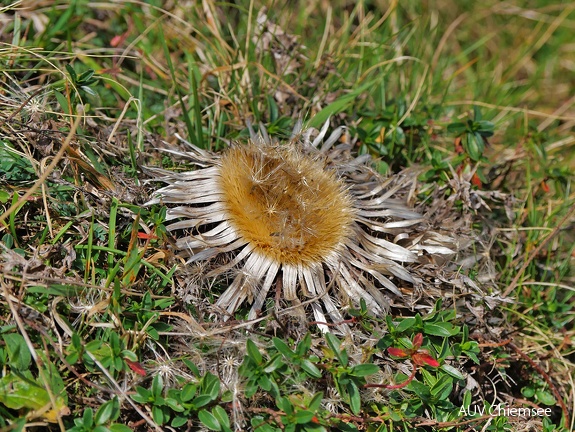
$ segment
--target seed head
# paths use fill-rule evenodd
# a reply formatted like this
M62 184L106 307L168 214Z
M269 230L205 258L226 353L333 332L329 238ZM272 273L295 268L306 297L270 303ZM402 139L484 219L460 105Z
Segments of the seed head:
M222 200L230 223L244 240L254 248L253 253L262 255L265 259L286 265L297 266L319 265L325 258L342 249L345 239L351 235L354 211L351 198L345 189L345 184L336 178L335 172L324 169L324 164L289 147L271 146L261 147L252 143L244 146L234 146L224 153L221 160L220 188L223 192Z
M178 220L167 227L174 231L187 230L187 234L177 239L176 246L189 256L188 263L217 261L205 275L207 279L233 273L233 281L215 304L228 314L233 314L242 303L249 302L252 306L248 319L256 318L273 286L283 291L283 297L301 311L302 304L309 304L320 329L328 331L326 313L334 323L344 320L339 305L357 304L362 297L373 313L382 314L388 305L385 290L401 295L395 280L414 281L402 264L417 261L417 254L398 244L393 240L409 237L408 229L422 220L420 215L408 209L401 197L401 191L412 182L404 176L384 178L372 169L370 156L351 157L348 144L334 145L342 135L344 128L339 128L324 142L327 123L315 140L311 142L310 131L302 132L300 123L290 140L283 144L271 140L264 128L259 136L251 131L251 140L246 144L233 144L221 154L207 152L188 143L189 153L172 152L191 160L199 169L189 172L177 173L156 169L149 169L169 185L156 191L156 196L149 204L162 202L172 206L168 211L168 220Z

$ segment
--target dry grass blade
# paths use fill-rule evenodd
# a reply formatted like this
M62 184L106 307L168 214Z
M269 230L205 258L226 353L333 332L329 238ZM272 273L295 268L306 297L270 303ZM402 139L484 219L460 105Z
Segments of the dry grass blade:
M37 190L41 187L63 157L75 136L76 130L82 118L81 116L77 116L72 124L69 132L61 147L50 164L34 184L23 196L6 211L0 215L0 223L4 222L12 213L17 209Z
M555 227L535 249L530 254L516 274L512 281L502 294L505 297L509 296L518 285L520 280L524 275L525 271L531 263L548 243L553 238L554 238L567 222L571 222L570 220L575 214L575 204L573 204L565 216L559 221Z

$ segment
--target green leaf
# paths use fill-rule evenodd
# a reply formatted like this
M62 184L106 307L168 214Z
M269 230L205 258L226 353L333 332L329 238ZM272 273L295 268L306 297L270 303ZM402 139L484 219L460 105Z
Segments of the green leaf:
M104 353L99 351L102 349L103 341L99 339L96 339L89 342L85 345L85 349L97 357L102 355ZM105 351L109 348L106 346Z
M199 369L197 367L193 362L188 359L184 358L182 361L190 370L196 377L199 377L200 375Z
M147 389L143 387L137 385L136 390L136 394L131 396L132 399L137 402L143 404L147 403L151 400L153 400L151 397L151 392Z
M136 279L142 265L142 252L136 247L132 247L128 252L124 258L124 269L122 277L122 284L128 285L132 283Z
M133 432L133 430L127 426L121 424L113 423L109 428L110 431L115 432Z
M344 372L337 375L337 381L336 381L340 386L344 386L348 384L350 381L349 375L348 374Z
M459 380L465 380L465 378L461 373L461 372L452 366L451 366L447 364L442 364L444 365L441 365L440 369L444 371L453 377Z
M65 67L69 74L74 84L78 81L76 72L72 66L70 65L72 64L66 64Z
M312 420L315 414L313 412L306 410L302 410L304 411L300 411L296 412L295 417L295 423L298 424L303 424L307 423Z
M122 350L121 353L122 358L133 362L137 362L138 361L138 357L137 356L133 351L127 350Z
M464 394L462 403L462 407L467 408L471 405L472 397L471 391L467 390Z
M91 429L94 425L94 417L92 408L89 407L84 410L82 418L82 424L86 429L90 428Z
M202 394L193 399L192 404L196 409L204 406L210 403L213 399L208 395L204 395Z
M310 360L306 359L305 359L301 361L300 367L309 375L315 378L321 378L322 376L321 372Z
M258 387L257 383L253 381L249 381L245 388L245 396L248 398L252 397L258 390L259 387Z
M186 417L180 416L175 416L171 423L172 428L173 427L180 427L186 424L188 420Z
M197 391L197 385L191 383L187 383L183 388L181 392L181 399L184 403L185 402L192 400L195 396Z
M430 392L428 387L424 384L414 379L410 383L407 387L407 388L412 390L418 397L424 401L425 401L429 400L430 396Z
M523 387L521 390L522 395L527 398L530 398L534 396L535 394L535 389L531 387Z
M476 354L473 352L466 351L465 354L477 364L480 364L480 361Z
M121 350L121 343L119 335L115 332L111 332L110 335L110 340L109 338L110 345L114 353L119 353Z
M482 117L482 115L480 109L477 105L474 105L473 108L473 119L476 121L481 121Z
M263 419L264 418L260 416L256 416L251 418L250 422L253 430L257 432L277 432L277 430L267 423L267 421Z
M198 412L198 417L204 426L213 431L219 431L221 430L221 426L217 419L211 413L204 409Z
M33 409L37 409L49 403L49 397L45 389L41 387L34 382L9 372L9 374L0 379L0 402L10 409L20 409L24 408Z
M314 412L317 412L321 405L321 403L323 399L323 392L320 391L315 394L311 400L308 405L308 409Z
M456 123L450 123L447 127L447 131L452 134L459 135L466 131L467 129L467 125L463 123L459 122L454 122Z
M248 339L246 345L247 353L250 358L257 364L261 364L263 358L259 350L255 344L251 339Z
M452 378L448 375L444 375L431 387L430 392L432 396L434 396L438 400L442 400L447 399L451 392L453 387L453 382Z
M424 332L429 335L439 336L444 337L448 337L457 335L460 331L460 327L455 326L450 323L446 322L430 323L425 322L423 326Z
M186 409L173 397L166 397L164 400L165 404L169 407L174 411L177 412L184 412ZM169 392L168 395L169 395L173 394Z
M415 318L416 323L415 326L419 328L421 328L423 325L423 320L420 314L416 314L414 318ZM436 301L436 306L434 307L438 307L438 304L441 304L441 299L439 299L437 303Z
M0 379L0 403L11 409L17 409L39 410L51 404L50 396L45 388L31 379L20 374L13 373L9 373ZM56 401L56 406L43 413L42 417L50 421L55 421L60 414L68 410L65 399L55 392Z
M218 378L214 375L208 372L205 375L202 380L201 392L209 396L212 400L216 399L219 395L220 387L220 382Z
M160 396L163 390L164 386L162 375L158 374L153 378L151 392L155 399L156 398Z
M410 317L403 319L398 325L396 329L399 332L403 332L409 329L415 325L416 321L414 317Z
M281 354L279 353L275 355L274 355L266 364L264 368L264 372L269 374L284 366L284 361Z
M338 359L342 366L347 366L348 362L348 358L347 354L345 350L340 350L340 341L334 335L330 333L326 333L325 336L328 345L331 349L336 357Z
M361 399L359 390L356 384L352 381L350 381L347 387L349 393L350 401L350 407L353 413L357 415L360 413L361 407Z
M556 400L551 393L548 392L544 390L537 390L535 394L537 398L538 401L546 405L556 405Z
M3 190L0 190L0 203L2 203L4 204L8 202L10 198L11 194L7 191Z
M266 375L261 375L258 379L258 384L262 389L266 391L270 391L272 387L272 382L268 376Z
M82 90L91 96L95 97L97 94L94 89L85 85L84 85L80 87Z
M298 355L302 356L307 355L310 349L311 345L311 337L310 333L307 333L305 337L301 340L297 346L296 351Z
M495 127L493 123L489 121L480 121L476 122L477 127L477 131L484 137L489 137L493 135L494 133L494 127Z
M97 80L91 80L95 72L94 70L90 69L81 74L78 78L78 83L81 83L85 85L90 85L87 83L93 83Z
M290 401L287 397L280 397L276 402L278 408L288 415L294 414L293 413L293 407Z
M154 421L160 425L162 425L167 421L170 419L166 416L161 406L154 405L153 407L152 405L152 417Z
M272 338L272 342L274 346L278 351L279 352L287 358L289 359L293 357L294 355L293 351L292 351L286 343L280 339L276 337Z
M443 341L438 351L438 357L441 358L451 357L455 355L452 353L450 344L448 338L443 338Z
M466 343L469 339L469 328L467 325L463 325L462 332L462 338L461 342L462 344Z
M66 297L71 297L78 296L81 290L76 287L65 285L54 284L47 287L37 286L32 286L27 288L26 292L32 294L47 294Z
M67 98L60 92L56 90L54 90L54 94L58 102L64 113L69 115L71 113L69 104Z
M370 375L372 375L378 373L380 369L377 365L370 363L368 363L364 364L360 364L352 367L349 374L358 377L364 377Z
M279 115L279 109L277 104L274 99L271 95L266 95L266 100L268 105L269 113L269 118L271 122L275 122L277 119Z
M475 161L479 161L480 160L484 150L484 142L482 137L479 133L475 132L476 133L466 133L462 141L464 149L471 159Z
M112 361L113 367L115 370L120 371L124 369L124 362L122 358L118 357L114 357Z
M221 406L217 405L212 409L212 413L219 423L221 425L225 428L230 428L230 422L227 413Z
M28 370L31 362L31 354L23 336L17 333L11 333L2 335L8 353L10 365L13 368L22 371Z
M118 418L120 414L120 407L119 402L117 397L114 398L101 405L97 411L95 417L95 421L96 425L102 425L114 420Z
M51 39L55 34L63 30L63 28L69 25L72 17L77 11L76 2L70 2L69 6L66 9L63 13L55 15L59 18L54 24L52 18L49 25L46 29L46 36L47 40Z
M397 334L396 326L393 322L393 320L392 318L388 313L385 317L385 319L389 333L390 332L393 336L396 332ZM386 335L386 337L389 336L391 335Z

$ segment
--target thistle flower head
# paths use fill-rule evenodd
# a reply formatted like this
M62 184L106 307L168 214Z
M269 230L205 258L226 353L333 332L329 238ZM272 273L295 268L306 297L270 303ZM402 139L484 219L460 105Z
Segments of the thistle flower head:
M221 158L221 175L217 186L222 192L222 198L231 222L240 237L254 248L254 253L271 262L275 262L287 266L313 266L342 248L345 238L351 236L354 211L351 198L347 193L344 183L337 178L335 172L324 169L323 162L305 155L293 148L276 146L263 147L251 144L231 147Z
M187 230L186 234L178 239L176 246L189 256L188 263L218 261L205 275L208 279L233 273L233 281L215 304L230 315L243 303L248 301L252 306L248 318L255 318L263 306L270 291L282 290L283 298L299 308L308 303L321 329L326 331L326 313L334 323L343 320L338 304L357 304L362 297L373 313L382 314L387 306L386 290L401 295L394 280L414 281L401 263L417 261L417 254L396 243L407 236L405 229L421 222L420 215L408 209L402 199L396 197L412 181L403 175L385 179L372 169L370 156L352 157L346 144L336 144L344 130L340 127L326 140L327 123L312 142L309 131L302 132L300 123L288 142L281 144L271 140L264 128L259 135L251 131L251 140L246 144L233 144L221 154L207 152L188 143L189 152L173 152L191 160L199 169L181 174L152 168L158 179L167 183L149 204L160 202L171 205L166 218L177 221L168 226L170 230Z

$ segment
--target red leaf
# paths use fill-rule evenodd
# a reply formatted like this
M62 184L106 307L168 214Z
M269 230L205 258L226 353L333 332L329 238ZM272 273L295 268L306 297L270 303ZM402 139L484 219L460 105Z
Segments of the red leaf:
M409 355L403 349L399 348L389 347L387 350L389 354L398 357L406 357Z
M413 363L416 364L420 366L424 366L426 364L433 367L437 367L439 366L439 362L430 355L428 353L422 352L418 352L414 354L411 356Z
M143 239L158 239L157 235L145 233L142 232L138 232L137 235L138 238Z
M113 47L117 47L123 40L123 39L122 35L115 35L110 42L110 45Z
M414 336L413 341L414 349L418 350L421 346L423 341L423 337L422 333L419 333Z
M110 42L110 46L115 48L116 47L117 47L124 43L124 42L128 36L129 32L129 30L124 33L120 35L117 35L112 38Z
M457 137L454 142L455 146L455 153L459 155L464 153L464 149L461 143L461 138L459 137Z
M146 376L146 372L142 365L138 362L134 362L127 359L124 359L125 361L132 371L141 376Z
M471 182L472 184L480 189L482 188L482 183L479 177L475 172L472 177Z

